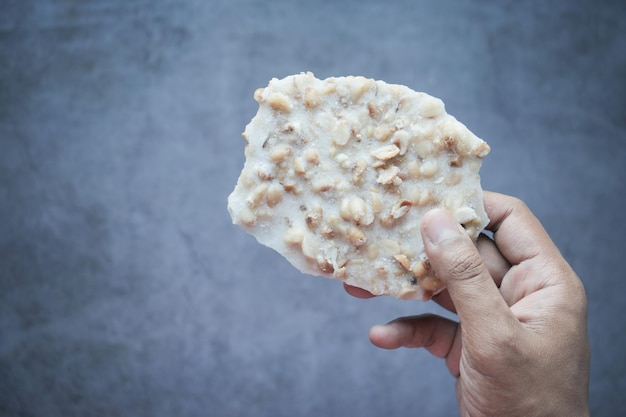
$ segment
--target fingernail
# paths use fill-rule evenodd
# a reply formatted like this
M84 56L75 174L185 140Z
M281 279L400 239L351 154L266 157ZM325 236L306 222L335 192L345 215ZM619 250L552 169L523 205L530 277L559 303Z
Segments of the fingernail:
M444 241L457 237L461 234L461 227L451 215L442 209L437 209L429 213L428 216L424 231L427 239L433 244L437 245Z

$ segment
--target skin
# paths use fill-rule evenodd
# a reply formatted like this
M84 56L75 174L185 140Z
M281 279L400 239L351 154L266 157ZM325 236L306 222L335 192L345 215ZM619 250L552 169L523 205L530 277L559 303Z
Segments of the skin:
M433 298L436 302L459 315L457 322L432 314L399 318L387 324L372 327L369 336L374 345L388 350L402 347L427 349L431 354L444 359L449 371L456 379L456 392L461 416L524 416L589 416L588 395L590 351L587 329L587 305L585 292L580 279L564 259L538 220L523 202L515 198L485 191L484 202L490 221L487 229L493 232L493 240L483 235L475 245L451 215L446 210L434 209L424 215L421 231L431 266L448 288ZM347 293L360 298L373 297L369 292L346 285Z

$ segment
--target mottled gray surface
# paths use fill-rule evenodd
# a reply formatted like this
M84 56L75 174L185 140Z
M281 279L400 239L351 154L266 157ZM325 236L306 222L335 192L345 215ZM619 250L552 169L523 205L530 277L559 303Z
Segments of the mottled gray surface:
M347 296L336 281L302 277L287 262L232 225L224 206L243 163L243 128L257 110L251 93L271 78L309 70L320 76L360 74L410 86L443 98L450 111L494 148L481 171L485 188L519 196L528 202L582 278L588 290L590 330L593 346L591 396L593 416L613 416L626 408L625 319L624 228L626 139L626 9L621 1L272 1L139 0L81 1L3 0L0 11L0 415L5 416L448 416L456 414L454 383L441 361L420 350L379 351L366 338L370 325L402 315L441 311L433 303L403 302L391 299L359 300Z

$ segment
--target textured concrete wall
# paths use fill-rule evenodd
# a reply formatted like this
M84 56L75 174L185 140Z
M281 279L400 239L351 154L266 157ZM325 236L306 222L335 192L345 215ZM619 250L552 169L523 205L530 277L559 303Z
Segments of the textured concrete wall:
M347 296L336 281L304 277L280 257L231 224L225 202L243 164L243 128L257 110L251 94L271 78L309 70L320 76L359 74L409 86L443 98L449 111L493 146L481 172L485 188L519 196L535 211L587 286L593 351L591 393L593 416L612 416L626 407L625 320L624 228L626 139L626 7L619 1L336 1L170 0L50 1L4 0L0 8L0 416L37 416L448 416L456 414L454 383L441 361L420 350L379 351L367 339L368 326L403 315L441 311L433 304L388 299L358 300Z

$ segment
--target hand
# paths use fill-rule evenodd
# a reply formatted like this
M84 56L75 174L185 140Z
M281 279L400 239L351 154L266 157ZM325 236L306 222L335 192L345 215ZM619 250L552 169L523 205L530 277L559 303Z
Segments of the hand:
M448 288L434 298L436 302L457 313L460 323L433 315L399 318L386 325L374 326L370 332L370 340L380 348L423 347L436 356L444 358L450 372L456 379L457 398L462 416L589 416L588 395L590 351L587 330L585 291L578 277L561 255L540 223L523 202L511 197L486 192L484 199L487 212L491 220L486 229L493 231L494 241L482 235L475 246L449 212L436 208L424 216L421 230L427 254L435 272ZM372 295L362 290L346 285L346 290L354 296L366 298Z

